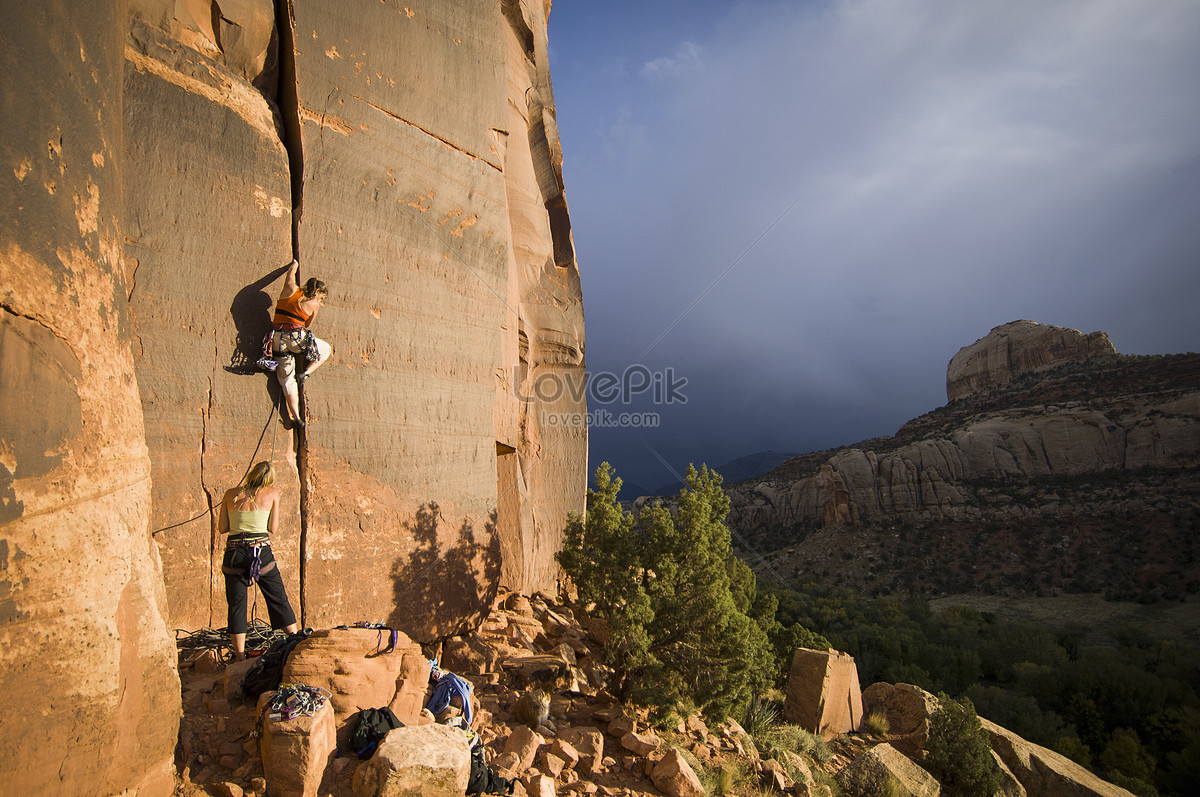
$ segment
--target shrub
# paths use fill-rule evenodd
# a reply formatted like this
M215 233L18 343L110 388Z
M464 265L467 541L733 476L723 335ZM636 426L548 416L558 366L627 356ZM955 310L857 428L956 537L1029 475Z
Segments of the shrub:
M878 711L874 711L864 719L863 726L871 736L882 737L886 737L890 730L890 725L886 715L882 712Z
M688 470L685 490L677 497L675 514L658 504L644 507L634 515L625 511L616 499L621 485L606 462L596 470L593 489L588 489L586 518L572 515L564 532L563 548L555 557L576 586L581 604L594 604L596 612L609 622L613 637L605 652L617 675L615 690L623 700L666 711L688 700L701 708L711 721L742 713L752 698L773 682L775 669L769 641L763 628L743 611L754 592L754 576L746 566L731 565L731 534L724 521L730 507L719 476L705 468Z
M763 741L774 727L779 723L779 708L774 704L762 698L757 698L750 701L745 710L740 725L757 741Z
M931 718L926 766L942 785L942 793L948 797L993 797L1000 787L1000 772L991 753L991 749L973 705L968 698L959 702L942 693L938 695L941 705Z

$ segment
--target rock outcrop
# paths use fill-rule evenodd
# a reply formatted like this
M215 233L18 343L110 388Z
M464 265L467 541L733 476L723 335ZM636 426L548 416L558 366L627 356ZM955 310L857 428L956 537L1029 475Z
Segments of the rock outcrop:
M25 795L170 794L181 699L159 557L151 537L151 461L146 444L127 298L129 286L122 260L123 194L127 192L121 122L124 3L48 0L7 5L1 24L5 132L0 143L3 186L0 190L0 685L5 695L4 720L0 729L0 790Z
M1132 792L1103 780L1075 762L1053 751L1029 742L991 721L980 718L993 750L1030 797L1132 797Z
M1028 369L1017 382L971 394L905 424L894 437L876 439L845 448L797 457L767 475L726 487L732 503L728 523L761 554L801 544L818 530L871 528L974 529L1071 521L1076 529L1112 527L1114 517L1142 517L1144 524L1183 529L1200 472L1200 354L1136 357L1108 354L1098 332L1058 359L1029 355L1022 362L1059 365L1040 374ZM1152 551L1121 574L1122 590L1133 589L1138 568L1159 569L1170 562ZM1091 592L1114 588L1113 579L1093 573L1076 574ZM991 335L961 353L989 350L1010 335ZM1184 498L1170 509L1153 497L1164 492ZM998 329L1060 329L1018 322ZM1071 359L1098 348L1104 351L1081 363ZM1153 493L1133 486L1142 478L1155 486ZM800 555L795 566L807 568L814 560ZM1190 571L1178 579L1184 585L1200 573ZM899 589L923 589L920 585L905 582ZM1165 541L1155 550L1168 551L1175 545ZM813 551L816 560L830 552ZM1059 351L1048 343L1042 351Z
M854 447L836 452L812 475L792 481L777 481L769 477L728 488L733 506L729 518L738 528L845 525L858 526L886 521L920 523L933 521L979 519L983 514L972 481L1068 476L1097 472L1145 468L1195 467L1200 457L1200 394L1199 390L1184 395L1106 411L1092 408L1083 402L982 415L941 437L917 441L891 450L877 451ZM1018 518L1026 508L1012 505L1007 512Z
M947 400L952 401L992 388L1006 386L1020 376L1053 368L1060 365L1116 355L1116 350L1105 332L1093 332L1086 335L1077 330L1024 320L1019 320L996 327L986 336L959 351L950 361L947 372Z
M799 648L794 653L789 672L783 715L786 720L826 739L842 734L858 730L863 716L863 701L856 664L852 656L836 650L814 650Z
M139 189L127 195L126 267L133 273L132 308L153 478L153 515L163 527L202 513L238 480L252 458L277 458L287 507L273 547L304 623L317 626L380 618L426 641L481 616L499 585L528 591L555 586L554 553L567 512L582 508L586 468L586 426L544 422L551 412L583 417L583 326L580 289L567 215L546 50L546 4L493 2L282 4L288 15L277 20L271 0L222 6L220 14L182 12L174 1L139 0L131 5L124 99L127 167ZM303 388L308 430L296 434L270 420L276 382L252 367L286 263L293 255L331 291L314 331L335 346L332 360ZM159 534L173 625L221 625L220 549L205 518Z

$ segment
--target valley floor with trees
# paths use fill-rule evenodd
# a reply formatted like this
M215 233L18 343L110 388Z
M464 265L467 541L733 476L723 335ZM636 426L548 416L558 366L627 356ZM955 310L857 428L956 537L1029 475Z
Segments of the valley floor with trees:
M1200 794L1200 651L1186 641L1159 637L1133 626L1112 630L1110 644L1095 645L1085 626L1008 621L961 605L935 611L924 597L882 595L871 598L815 578L761 587L749 567L734 554L725 520L730 505L715 471L689 469L685 488L668 508L658 503L628 510L617 501L621 481L606 463L596 470L585 517L572 517L558 559L578 591L578 600L604 622L611 636L608 651L622 699L652 708L664 721L696 707L713 716L743 716L758 709L769 689L783 685L796 647L840 649L856 657L860 683L908 683L972 703L979 714L1038 744L1055 750L1143 797Z

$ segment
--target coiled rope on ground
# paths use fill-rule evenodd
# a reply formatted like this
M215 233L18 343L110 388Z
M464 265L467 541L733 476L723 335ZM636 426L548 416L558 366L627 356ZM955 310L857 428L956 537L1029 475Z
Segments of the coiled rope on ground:
M227 663L235 659L231 640L227 626L217 629L205 628L190 632L180 629L175 629L176 643L182 664L190 664L198 660L208 651L214 651L219 661ZM272 628L268 623L254 618L247 627L245 650L248 656L263 651L276 641L284 638L288 635L282 630Z

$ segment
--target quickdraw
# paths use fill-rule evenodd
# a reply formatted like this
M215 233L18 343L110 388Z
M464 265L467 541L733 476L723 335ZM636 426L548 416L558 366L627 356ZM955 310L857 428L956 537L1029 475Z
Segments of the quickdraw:
M266 718L277 721L289 720L299 716L314 716L331 697L331 693L324 688L300 684L290 684L282 683L264 710Z

